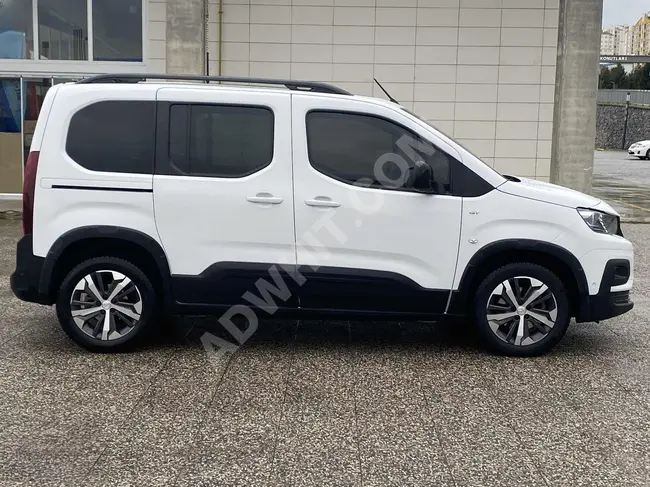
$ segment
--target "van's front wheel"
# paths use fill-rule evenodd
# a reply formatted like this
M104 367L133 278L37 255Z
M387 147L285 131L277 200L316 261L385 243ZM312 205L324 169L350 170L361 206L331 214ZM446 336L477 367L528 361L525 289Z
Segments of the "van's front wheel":
M62 328L76 343L89 350L99 352L108 352L121 351L132 347L143 339L151 329L156 309L156 298L155 291L149 279L138 267L127 261L112 257L101 257L88 260L75 267L65 278L61 286L57 302L57 314Z
M498 269L485 278L478 288L475 300L475 310L476 324L486 344L494 351L501 354L517 356L533 356L543 354L551 350L562 338L566 332L570 320L568 296L562 281L549 270L539 265L527 263L508 264Z

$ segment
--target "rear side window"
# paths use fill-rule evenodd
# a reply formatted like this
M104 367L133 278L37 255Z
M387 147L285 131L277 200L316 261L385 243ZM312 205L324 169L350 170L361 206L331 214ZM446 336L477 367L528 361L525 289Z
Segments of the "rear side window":
M243 177L254 173L269 165L273 159L274 125L274 116L272 111L264 107L223 105L175 104L170 107L169 132L169 153L170 161L175 170L190 175L229 178Z
M103 101L85 107L73 115L69 127L66 144L67 154L77 163L83 167L92 171L130 173L153 174L155 143L155 101Z

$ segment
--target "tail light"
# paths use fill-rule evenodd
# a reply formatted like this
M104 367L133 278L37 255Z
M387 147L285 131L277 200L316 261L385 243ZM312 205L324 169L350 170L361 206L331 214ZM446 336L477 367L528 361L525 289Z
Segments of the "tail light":
M33 151L29 153L24 172L23 195L23 211L22 215L23 233L25 235L33 233L33 223L34 201L36 178L39 155L39 151Z

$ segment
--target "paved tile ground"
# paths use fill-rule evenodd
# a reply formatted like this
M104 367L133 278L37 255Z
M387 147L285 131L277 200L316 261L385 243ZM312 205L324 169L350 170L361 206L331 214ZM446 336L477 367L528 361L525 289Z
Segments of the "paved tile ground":
M624 233L635 242L637 254L635 310L624 316L602 324L573 325L564 341L551 355L533 359L501 358L481 352L468 328L416 323L378 323L265 321L250 341L227 360L211 363L197 339L205 328L219 334L208 319L181 320L178 329L135 354L91 355L71 344L59 328L52 309L20 302L11 295L8 284L19 227L17 222L0 222L0 485L88 485L255 486L259 485L450 486L650 486L650 287L650 225L624 226Z

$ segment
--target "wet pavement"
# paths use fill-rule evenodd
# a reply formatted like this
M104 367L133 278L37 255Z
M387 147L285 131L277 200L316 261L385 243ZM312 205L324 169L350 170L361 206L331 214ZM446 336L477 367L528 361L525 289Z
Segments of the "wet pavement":
M624 233L636 244L635 308L628 314L603 323L572 325L562 343L548 356L530 359L495 357L480 350L470 327L398 322L300 321L265 321L247 343L233 355L211 363L198 339L206 329L226 337L206 318L179 319L177 328L138 352L115 355L91 355L71 343L59 327L53 309L20 302L10 293L8 277L14 266L14 246L20 232L18 222L0 222L0 485L315 486L509 486L650 486L650 250L650 225L624 225Z
M643 222L650 223L650 161L637 159L623 151L596 151L594 162L594 176L592 193L597 197L606 201L614 207L621 215L623 221L634 222Z

